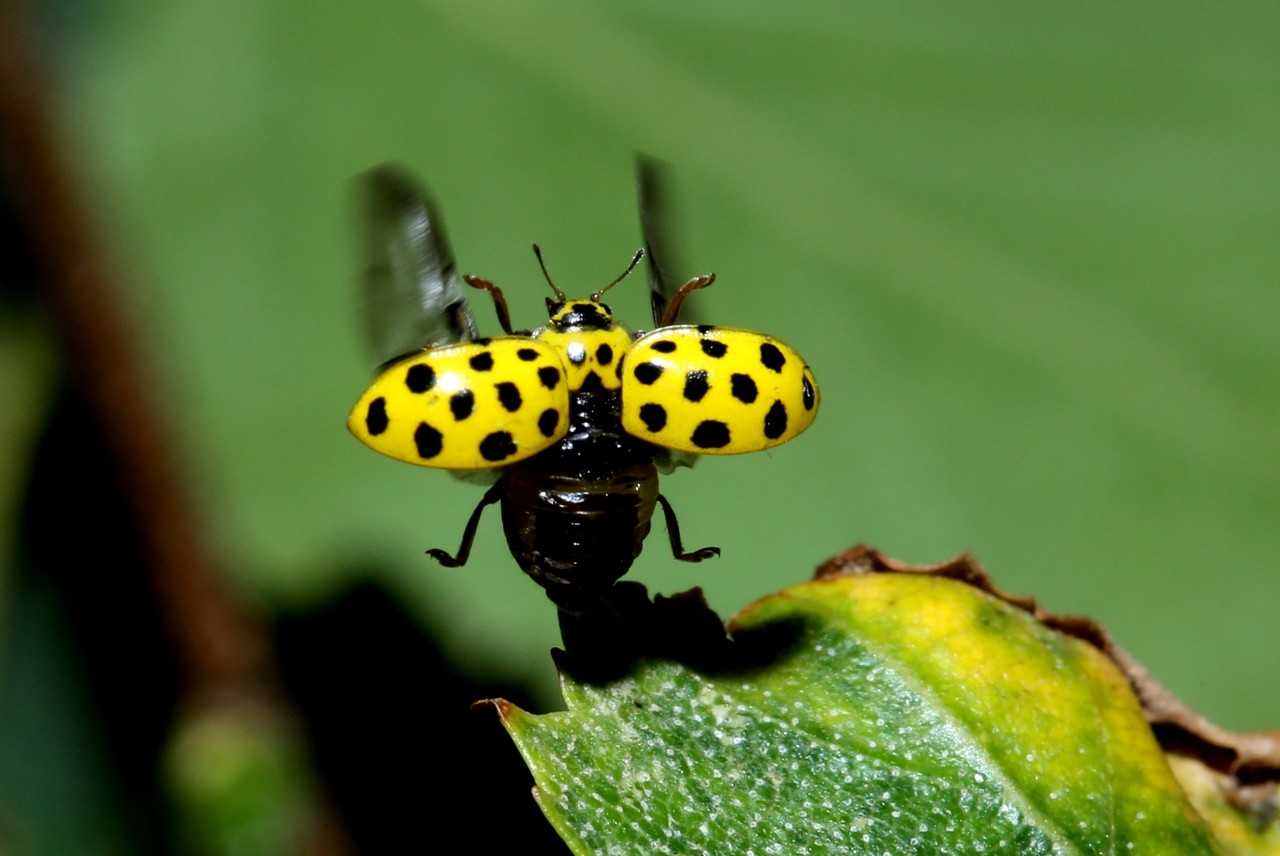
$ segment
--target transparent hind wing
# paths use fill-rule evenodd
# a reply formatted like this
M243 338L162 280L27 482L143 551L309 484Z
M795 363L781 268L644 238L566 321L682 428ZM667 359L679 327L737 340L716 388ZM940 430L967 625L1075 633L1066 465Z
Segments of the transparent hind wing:
M364 258L363 285L367 339L377 363L383 366L426 347L469 341L477 337L477 328L459 278L441 215L427 192L408 172L393 164L383 164L363 174L359 179L364 232Z
M638 205L650 285L650 297L654 327L660 324L668 302L684 280L679 278L682 270L675 243L671 235L671 208L668 197L670 168L663 162L645 155L638 155L636 168Z

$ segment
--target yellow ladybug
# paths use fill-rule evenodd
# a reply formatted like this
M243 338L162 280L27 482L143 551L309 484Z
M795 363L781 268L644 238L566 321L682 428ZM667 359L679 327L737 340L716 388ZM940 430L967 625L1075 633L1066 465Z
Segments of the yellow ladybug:
M715 546L685 552L673 509L658 489L658 471L697 454L738 454L770 448L804 432L816 416L820 397L814 376L795 349L772 337L755 331L674 323L686 295L715 281L711 274L690 279L672 294L654 253L659 242L641 171L642 213L646 244L619 278L584 299L569 299L552 282L536 245L537 259L556 297L548 299L549 323L527 335L513 331L502 290L488 280L467 276L464 282L491 295L505 336L480 339L460 284L440 218L425 192L397 168L383 165L365 176L370 225L367 280L370 326L386 366L350 412L348 427L366 446L401 461L456 471L492 470L497 477L471 515L456 555L435 548L428 553L451 568L466 563L484 507L500 502L505 536L515 560L563 611L577 614L596 604L639 556L657 506L663 511L674 558L695 562L720 553ZM602 294L632 271L647 249L655 329L637 337L615 319Z

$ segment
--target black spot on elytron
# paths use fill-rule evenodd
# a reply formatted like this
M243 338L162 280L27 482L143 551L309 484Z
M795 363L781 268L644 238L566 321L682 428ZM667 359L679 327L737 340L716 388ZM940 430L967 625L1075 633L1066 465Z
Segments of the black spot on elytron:
M539 354L537 350L530 348L520 348L517 352L517 356L521 361L530 362L534 361L538 358Z
M765 416L764 429L765 436L770 439L776 439L783 435L787 429L788 417L786 409L781 401L775 401Z
M538 369L538 377L543 386L549 390L553 390L557 387L560 380L560 371L558 368L547 366Z
M415 364L408 369L405 379L406 385L410 392L417 393L423 393L430 390L435 385L436 375L431 366L420 364Z
M662 353L671 353L675 351L677 347L676 341L672 340L659 340L651 345L652 350Z
M786 362L786 358L776 346L770 343L766 342L761 344L760 349L761 362L766 367L775 372L781 372L782 368Z
M460 421L464 420L470 416L474 409L474 396L472 392L464 389L454 394L450 399L450 409L456 421Z
M566 355L571 364L580 365L585 361L586 357L585 347L579 342L571 342L566 349Z
M687 373L683 393L684 398L691 402L699 402L707 394L709 387L706 370L694 370Z
M620 380L621 380L623 365L623 361L620 360L615 366L615 376Z
M379 397L369 403L365 420L366 427L370 434L374 436L382 434L389 425L389 419L387 415L385 398Z
M491 353L485 352L476 355L470 358L469 363L470 367L477 371L488 371L492 369L494 364L494 359Z
M725 423L713 420L705 420L698 425L691 436L691 440L696 447L706 449L713 449L722 448L730 443L730 435L728 427Z
M816 396L814 388L808 377L804 377L802 383L803 390L802 392L804 409L808 411L814 408L816 400Z
M753 403L758 395L757 386L752 378L746 374L734 373L731 377L731 392L733 397L747 404Z
M419 456L424 459L430 459L438 455L442 450L442 442L443 438L442 433L422 421L414 431L414 440Z
M713 325L701 324L703 325L697 325L697 330L699 334L704 335L711 331L715 329Z
M548 408L541 413L538 420L538 427L544 437L549 437L553 436L559 421L559 415L554 408Z
M663 368L655 363L649 362L644 362L637 365L633 372L636 379L641 383L645 385L651 385L656 382L663 372Z
M600 365L607 365L611 363L613 359L613 350L611 346L607 344L601 344L596 351L596 359Z
M504 431L497 431L489 434L480 442L479 451L484 459L491 462L498 462L510 457L516 453L517 448L511 433Z
M491 337L481 337L471 341L472 344L483 346L487 346L491 343L492 339Z
M723 357L727 350L727 344L718 340L704 339L700 339L699 344L704 354L713 358L718 358Z
M605 390L602 379L594 370L588 370L577 390L580 393L591 393L604 392Z
M655 403L647 403L642 406L639 411L639 417L649 431L655 433L660 431L665 427L667 420L667 414L664 407Z
M507 411L513 413L519 410L522 404L522 397L516 384L511 382L501 382L496 385L499 401Z

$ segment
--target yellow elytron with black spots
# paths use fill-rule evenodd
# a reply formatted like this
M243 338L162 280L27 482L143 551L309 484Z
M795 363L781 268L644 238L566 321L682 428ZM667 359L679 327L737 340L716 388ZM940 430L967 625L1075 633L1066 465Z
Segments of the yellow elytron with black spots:
M387 366L352 409L347 426L364 444L390 457L418 465L461 471L490 471L497 477L470 517L456 556L435 548L427 552L447 567L466 563L484 507L500 502L505 535L514 558L562 610L576 614L597 603L638 557L657 506L662 508L674 557L695 562L720 553L715 547L684 551L673 509L658 491L658 470L692 454L736 454L766 449L795 437L812 423L820 401L814 376L794 349L769 336L748 330L673 324L686 295L714 282L714 274L693 278L670 295L654 255L655 231L644 210L655 330L637 337L616 321L601 296L632 270L645 251L637 253L624 274L586 299L570 300L549 280L556 299L548 298L549 323L528 334L513 332L503 292L489 281L469 276L464 281L491 294L505 336L479 339L438 216L423 191L394 169L382 166L367 176L370 218L368 283L371 329Z

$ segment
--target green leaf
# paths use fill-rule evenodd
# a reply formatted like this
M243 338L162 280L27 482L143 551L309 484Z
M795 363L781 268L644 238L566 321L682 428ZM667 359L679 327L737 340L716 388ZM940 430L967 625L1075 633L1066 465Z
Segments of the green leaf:
M1221 852L1176 782L1124 678L1097 648L1043 627L1029 614L959 582L919 576L880 574L817 580L757 602L730 624L737 644L769 654L758 664L708 675L670 661L646 661L630 677L600 686L561 679L569 711L537 716L499 702L502 720L529 764L543 811L575 853L820 853L1201 854Z

